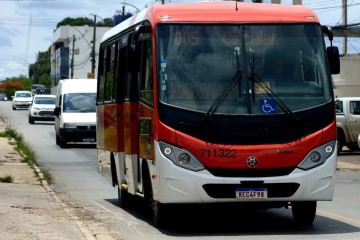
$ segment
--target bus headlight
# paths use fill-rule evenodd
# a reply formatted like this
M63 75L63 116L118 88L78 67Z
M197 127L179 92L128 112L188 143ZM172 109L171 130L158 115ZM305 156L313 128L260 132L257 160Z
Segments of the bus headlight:
M305 170L307 170L318 166L322 164L334 153L336 144L336 141L332 141L312 150L304 159L298 166L298 168Z
M194 156L188 151L184 149L181 149L163 142L159 142L160 149L163 155L169 159L176 165L183 168L194 171L199 171L204 169L204 167L201 162L197 160L195 156Z

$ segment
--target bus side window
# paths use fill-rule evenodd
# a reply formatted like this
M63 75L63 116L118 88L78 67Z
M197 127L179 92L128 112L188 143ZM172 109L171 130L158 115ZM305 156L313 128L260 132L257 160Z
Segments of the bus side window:
M109 53L106 60L106 68L105 87L104 100L107 102L112 102L114 98L113 96L114 92L115 63L116 63L115 58L116 60L116 54L117 44L115 43L108 47L108 53Z
M97 99L97 103L100 104L104 102L105 77L106 69L105 70L106 64L107 48L101 48L100 52L99 61L99 70L98 75L99 75L98 79L98 84Z
M152 62L153 60L152 56L151 43L151 39L147 39L141 42L141 76L140 82L141 80L140 87L140 99L144 101L144 102L152 105L153 103L153 78L152 74L153 66Z

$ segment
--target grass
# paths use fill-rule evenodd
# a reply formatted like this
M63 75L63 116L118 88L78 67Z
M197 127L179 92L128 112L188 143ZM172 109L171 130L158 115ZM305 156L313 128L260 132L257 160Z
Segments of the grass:
M14 145L16 145L16 150L20 152L24 158L23 162L29 163L27 164L32 165L36 164L36 157L35 153L29 144L25 142L24 138L21 133L17 132L15 129L7 127L4 132L0 132L0 137L5 137L9 139L10 141L14 140ZM52 181L52 178L49 172L47 170L45 174L45 172L43 173L44 177L44 179L48 181L50 185Z
M7 175L3 177L0 177L0 182L7 183L13 183L14 182L14 178L10 175Z

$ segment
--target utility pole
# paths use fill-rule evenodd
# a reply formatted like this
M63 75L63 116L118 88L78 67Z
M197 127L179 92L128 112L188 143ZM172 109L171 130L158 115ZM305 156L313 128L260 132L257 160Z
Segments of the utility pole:
M342 3L342 24L343 26L347 26L347 0L343 0ZM347 53L347 36L344 36L342 42L343 43L342 46L342 52L345 56Z
M73 35L72 44L72 52L71 65L70 67L71 71L71 76L70 74L71 77L69 78L73 79L74 73L74 60L75 44L75 35Z
M95 52L96 36L96 16L94 13L93 17L94 15L94 19L93 36L92 46L91 59L92 65L91 70L93 77L95 74Z

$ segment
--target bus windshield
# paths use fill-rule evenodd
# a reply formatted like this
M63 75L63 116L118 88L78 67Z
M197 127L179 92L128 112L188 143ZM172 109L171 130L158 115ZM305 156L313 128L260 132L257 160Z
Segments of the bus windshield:
M273 114L312 108L326 103L332 99L332 84L326 56L321 26L317 24L253 24L249 25L185 24L161 24L156 28L157 44L157 68L159 99L162 103L185 109L206 113L216 105L215 114Z

